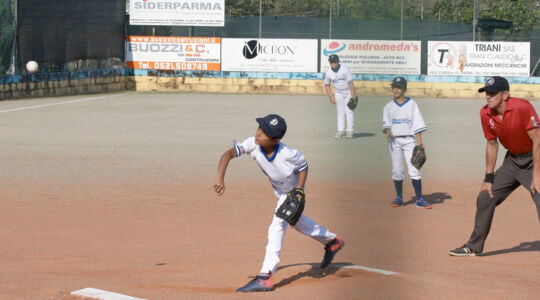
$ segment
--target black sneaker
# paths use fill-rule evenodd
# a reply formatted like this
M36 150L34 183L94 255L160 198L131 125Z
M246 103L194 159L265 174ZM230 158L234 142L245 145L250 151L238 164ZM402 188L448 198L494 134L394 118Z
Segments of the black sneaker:
M334 257L337 253L338 251L342 249L345 244L345 241L337 237L336 238L327 244L325 246L325 253L322 261L320 267L322 269L326 268L332 262Z
M472 249L466 245L463 245L463 246L450 251L449 250L449 255L454 256L477 256L482 254Z

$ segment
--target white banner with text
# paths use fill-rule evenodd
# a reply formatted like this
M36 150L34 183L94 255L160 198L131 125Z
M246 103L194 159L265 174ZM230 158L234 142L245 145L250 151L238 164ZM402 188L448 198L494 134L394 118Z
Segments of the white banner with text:
M225 14L225 0L206 0L202 1L196 0L130 0L129 21L131 25L151 25L174 26L213 26L215 27L224 26Z
M317 72L317 45L318 41L315 39L265 39L235 38L222 38L222 71L249 71L272 72Z
M530 72L530 42L483 42L437 41L428 41L428 75L451 75L474 76L523 76L528 77Z
M321 39L321 61L320 72L326 72L330 67L328 61L329 55L334 54L338 55L341 63L345 65L350 69L352 73L375 74L412 74L416 75L421 73L421 41L397 41L375 40L335 40Z

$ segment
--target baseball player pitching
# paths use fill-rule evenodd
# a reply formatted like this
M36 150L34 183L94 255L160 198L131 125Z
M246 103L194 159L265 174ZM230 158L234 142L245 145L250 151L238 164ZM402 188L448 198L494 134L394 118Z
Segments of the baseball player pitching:
M278 115L270 114L265 117L256 119L259 125L255 137L250 137L240 143L233 141L233 147L223 153L219 162L216 181L213 187L217 195L222 195L225 191L224 177L229 161L234 158L246 154L252 157L269 179L277 199L277 204L274 216L268 230L268 240L265 257L259 274L245 285L237 290L237 292L254 292L269 291L274 289L271 276L276 272L280 259L283 238L289 224L299 232L325 245L325 253L320 267L325 268L330 264L336 253L345 245L344 241L324 227L318 224L303 213L292 223L279 217L278 210L293 191L304 196L304 188L308 172L308 165L305 158L298 150L292 149L280 142L286 131L287 127L284 119Z
M399 207L403 205L402 187L404 178L404 174L403 157L407 164L408 172L412 180L412 184L417 198L416 207L430 209L431 205L424 200L422 196L422 172L411 164L411 159L416 142L423 148L422 139L422 133L427 130L424 120L417 104L413 99L405 96L407 88L407 82L405 78L399 76L394 78L391 84L394 99L386 104L383 111L383 132L386 134L392 162L392 177L397 195L390 205L393 207Z
M334 138L341 138L345 136L347 138L353 138L354 124L354 112L347 105L350 99L356 97L352 74L348 67L339 63L339 58L335 53L329 56L330 69L326 73L324 83L326 92L329 97L332 104L336 104L337 112L337 131ZM331 83L333 83L334 93L332 93L330 87Z

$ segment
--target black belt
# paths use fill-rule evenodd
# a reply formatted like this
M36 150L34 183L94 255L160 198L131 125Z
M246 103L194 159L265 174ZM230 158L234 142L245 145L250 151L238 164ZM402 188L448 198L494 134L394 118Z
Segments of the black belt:
M415 137L412 135L400 135L398 136L391 136L394 138L402 138L411 137Z
M508 152L509 155L514 158L521 158L532 157L532 151L529 151L529 152L518 154L516 154Z

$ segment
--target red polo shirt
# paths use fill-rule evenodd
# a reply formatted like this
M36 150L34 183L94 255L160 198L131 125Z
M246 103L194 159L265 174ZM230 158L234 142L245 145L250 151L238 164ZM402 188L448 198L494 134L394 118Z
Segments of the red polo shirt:
M534 108L530 102L524 99L510 97L501 122L499 116L493 114L492 110L486 105L480 110L480 114L483 131L487 140L493 140L498 139L503 146L511 153L516 154L526 153L532 150L532 142L527 133L530 130L539 127L540 121Z

